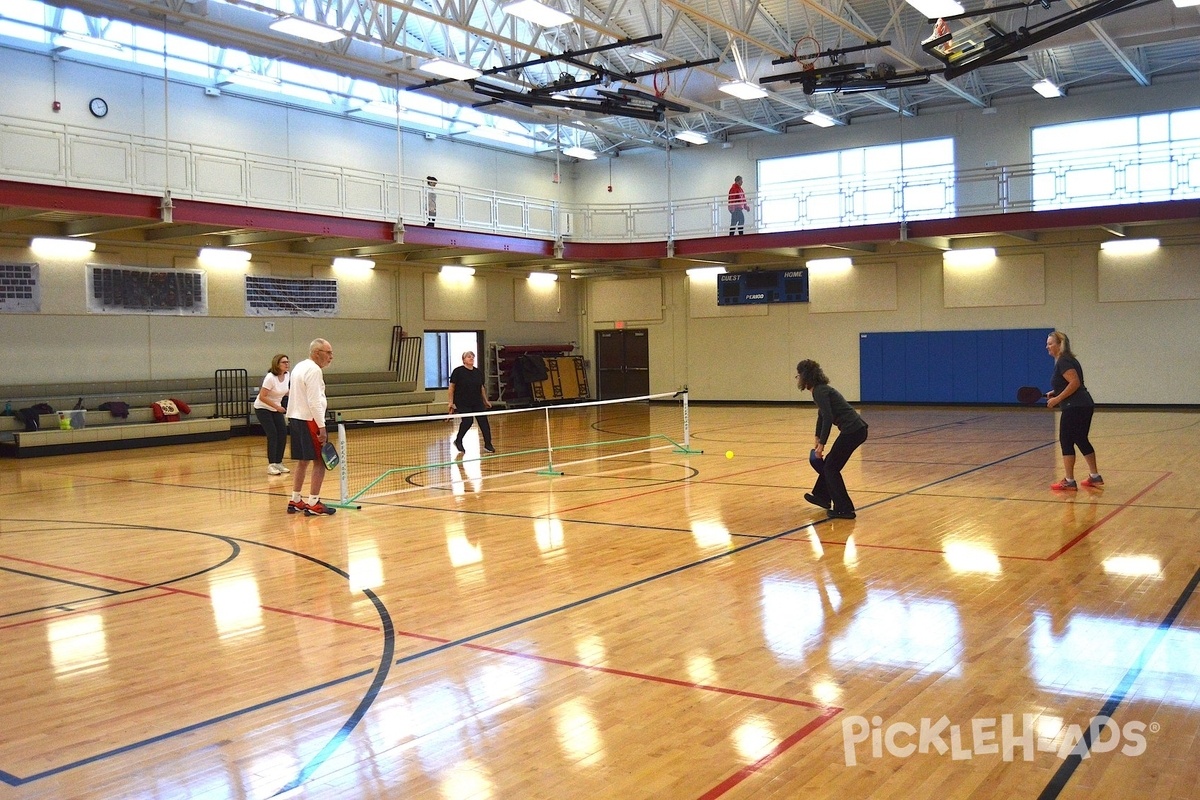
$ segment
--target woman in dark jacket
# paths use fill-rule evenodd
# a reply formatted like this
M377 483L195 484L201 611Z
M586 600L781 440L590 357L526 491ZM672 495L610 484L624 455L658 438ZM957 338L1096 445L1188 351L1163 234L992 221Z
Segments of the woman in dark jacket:
M868 426L837 390L829 385L829 380L817 362L803 359L797 365L797 383L800 390L811 390L818 411L813 452L813 465L818 471L818 478L811 492L803 495L808 502L829 510L830 518L853 519L857 515L840 472L853 453L868 438ZM826 455L824 449L831 431L835 424L840 433Z

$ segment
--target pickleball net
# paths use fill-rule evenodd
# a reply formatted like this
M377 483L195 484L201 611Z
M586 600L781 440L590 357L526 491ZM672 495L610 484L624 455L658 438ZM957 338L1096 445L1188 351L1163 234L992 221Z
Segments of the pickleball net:
M687 390L622 399L488 411L474 414L477 420L464 438L465 453L458 453L454 443L462 416L444 414L337 422L340 500L332 505L357 508L363 502L425 489L455 486L469 474L473 480L523 473L559 475L572 465L663 450L691 454ZM495 454L484 450L477 418L485 416L491 425Z

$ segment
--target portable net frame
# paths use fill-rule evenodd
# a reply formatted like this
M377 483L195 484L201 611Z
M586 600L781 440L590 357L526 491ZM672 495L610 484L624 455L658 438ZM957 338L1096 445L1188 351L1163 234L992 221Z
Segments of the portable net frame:
M340 500L332 505L357 509L364 501L461 483L469 476L472 481L523 473L561 475L573 465L666 450L676 453L697 453L691 450L687 390L622 399L483 412L468 415L434 415L338 422ZM464 439L465 453L458 453L454 443L463 416L475 416L476 421ZM497 453L485 452L478 424L478 417L487 417Z

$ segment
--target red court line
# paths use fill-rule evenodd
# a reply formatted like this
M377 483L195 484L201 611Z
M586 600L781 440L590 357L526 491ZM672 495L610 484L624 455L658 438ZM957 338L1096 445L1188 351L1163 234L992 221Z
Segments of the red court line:
M42 562L0 554L0 560L8 560L73 574L83 575L146 588L152 587L162 589L164 593L144 599L155 599L171 594L178 594L196 598L211 599L211 595L195 591L154 584ZM380 625L370 625L327 617L276 607L261 605L259 609L289 616L374 631L380 631ZM99 604L99 608L109 608L123 605L126 601L110 604L104 604L105 598L91 598L58 605L91 604ZM90 613L98 609L91 607L86 610L53 615L55 619L76 613ZM43 617L30 622L38 622L47 619Z
M112 608L122 605L160 598L175 593L171 591L164 591L162 594L132 598L105 605L102 608ZM0 625L0 630L5 630L17 628L29 625L38 625L43 624L47 621L47 617L38 617L28 620L4 625ZM87 608L58 613L53 615L53 620L77 615L95 613L97 609L93 608ZM92 601L81 601L90 603Z
M1128 508L1141 497L1146 494L1164 480L1174 474L1171 472L1166 472L1139 492L1131 497L1108 514L1086 529L1044 559L1051 562L1062 555L1115 516Z
M698 800L715 800L757 772L761 770L800 741L830 720L843 710L830 707L826 711L782 741L770 752L752 764L746 766L723 781L702 795Z
M567 660L482 645L465 644L464 647L502 655L510 656L563 666L687 688L732 695L740 697L764 700L784 704L801 706L814 709L831 710L835 713L840 713L841 709L817 703L714 686L613 668L586 664Z

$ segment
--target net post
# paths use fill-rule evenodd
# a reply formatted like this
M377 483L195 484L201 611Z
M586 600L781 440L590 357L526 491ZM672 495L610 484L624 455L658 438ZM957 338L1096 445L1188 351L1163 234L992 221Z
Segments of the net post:
M338 502L329 504L336 507L356 509L360 509L361 505L352 503L349 495L348 480L347 441L345 424L341 412L335 412L335 420L337 425L339 464L339 488L340 498Z
M561 475L561 472L554 470L553 463L553 444L551 436L551 429L549 420L550 412L550 406L544 407L544 416L546 435L547 459L547 469L541 470L536 474L545 475Z
M682 446L676 449L675 452L689 454L703 453L703 450L694 450L690 448L690 426L689 403L689 389L685 386L678 393L682 398L683 435Z

